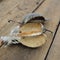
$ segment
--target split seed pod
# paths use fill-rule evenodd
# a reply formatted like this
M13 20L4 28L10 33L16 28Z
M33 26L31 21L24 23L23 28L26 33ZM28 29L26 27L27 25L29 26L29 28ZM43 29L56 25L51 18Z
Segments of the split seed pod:
M33 13L29 13L31 14L26 15L21 22L16 22L20 24L20 29L18 34L16 35L19 37L21 37L21 39L17 39L19 40L15 39L20 43L21 43L26 46L33 48L35 48L43 45L46 41L46 36L47 38L46 34L43 33L47 31L51 32L51 31L46 29L44 26L44 24L46 20L44 17L39 14ZM14 20L13 22L15 22ZM11 21L12 21L12 20L11 19ZM32 26L33 26L33 27L32 28Z

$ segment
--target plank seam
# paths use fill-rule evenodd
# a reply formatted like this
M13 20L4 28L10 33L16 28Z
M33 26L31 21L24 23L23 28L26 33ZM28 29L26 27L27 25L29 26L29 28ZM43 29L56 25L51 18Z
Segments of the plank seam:
M60 24L60 21L59 21L57 26L53 37L50 45L47 52L45 57L44 60L47 60L48 55L53 43L55 39L55 37L59 28Z
M33 13L43 4L45 0L43 0L32 12Z

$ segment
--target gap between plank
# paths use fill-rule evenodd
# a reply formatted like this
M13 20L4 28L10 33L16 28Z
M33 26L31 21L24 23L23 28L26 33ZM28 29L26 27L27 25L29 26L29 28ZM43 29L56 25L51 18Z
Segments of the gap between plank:
M60 25L60 21L59 21L57 26L53 37L50 45L47 52L45 57L44 60L47 60L48 55L53 43L58 30Z
M39 3L39 5L31 12L33 13L43 4L45 0L44 0Z

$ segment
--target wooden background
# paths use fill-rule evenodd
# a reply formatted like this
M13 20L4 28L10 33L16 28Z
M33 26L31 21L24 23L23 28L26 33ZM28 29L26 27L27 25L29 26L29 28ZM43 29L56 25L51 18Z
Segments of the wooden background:
M60 0L4 0L0 1L0 36L3 35L8 35L11 30L12 29L17 25L19 24L13 23L8 23L8 20L11 19L16 21L20 21L24 18L22 17L29 13L33 12L38 13L42 15L47 19L50 21L46 22L46 28L47 28L52 31L53 31L54 34L52 35L51 33L47 32L46 33L48 37L47 40L46 44L41 47L34 49L29 48L22 45L23 44L11 46L6 48L2 47L4 48L0 48L0 60L60 60L60 45L59 47L60 43L59 45L60 41L59 42L60 36L59 38L60 34L60 27L58 27L60 16ZM51 44L52 42L53 40L53 44ZM59 32L56 32L57 31Z

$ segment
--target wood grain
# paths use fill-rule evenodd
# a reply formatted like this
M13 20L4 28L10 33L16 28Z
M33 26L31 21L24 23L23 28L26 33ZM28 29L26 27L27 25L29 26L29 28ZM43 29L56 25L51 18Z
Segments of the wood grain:
M21 45L15 45L5 48L1 48L0 51L0 60L44 60L44 59L49 47L53 37L54 36L50 33L46 32L47 36L48 36L46 44L41 47L34 49L29 48L24 46L20 44ZM35 12L41 14L42 15L48 19L50 21L46 22L46 28L50 29L51 31L55 32L55 30L59 21L60 13L60 0L46 0L39 8L39 9ZM11 12L11 16L10 14L5 15L7 16L3 18L3 22L0 24L2 25L0 29L0 35L7 35L5 34L9 33L10 30L15 26L14 23L9 24L4 22L7 22L8 19L20 20L20 16L21 17L26 14L25 11L21 12L16 8L15 7L14 11ZM19 16L19 18L16 18L16 16ZM21 14L23 15L18 15Z
M57 33L57 34L54 41L49 53L48 58L47 56L47 60L60 60L60 26ZM53 57L53 58L52 59L52 57Z
M33 0L35 1L29 0L2 0L0 3L0 19L4 17L2 16L4 16L12 10L15 10L13 9L17 7L19 10L22 10L20 11L24 10L27 11L25 10L30 10L36 7L42 0ZM38 4L36 3L39 2ZM32 2L32 3L31 4L31 2ZM32 7L31 8L31 6L32 6Z
M46 28L52 31L53 31L54 34L55 30L57 26L60 18L59 18L60 14L59 14L60 12L59 11L60 8L59 7L60 7L60 3L58 2L58 0L57 1L56 0L51 0L49 1L47 0L45 1L45 3L44 2L42 6L40 6L40 9L39 9L36 12L41 14L46 17L46 19L51 20L47 22L46 22ZM38 60L41 59L41 60L44 60L45 57L53 37L53 35L50 34L50 33L47 33L47 36L48 36L46 44L40 50L38 50L39 53L36 54L40 56L37 58ZM39 58L39 59L38 58Z

